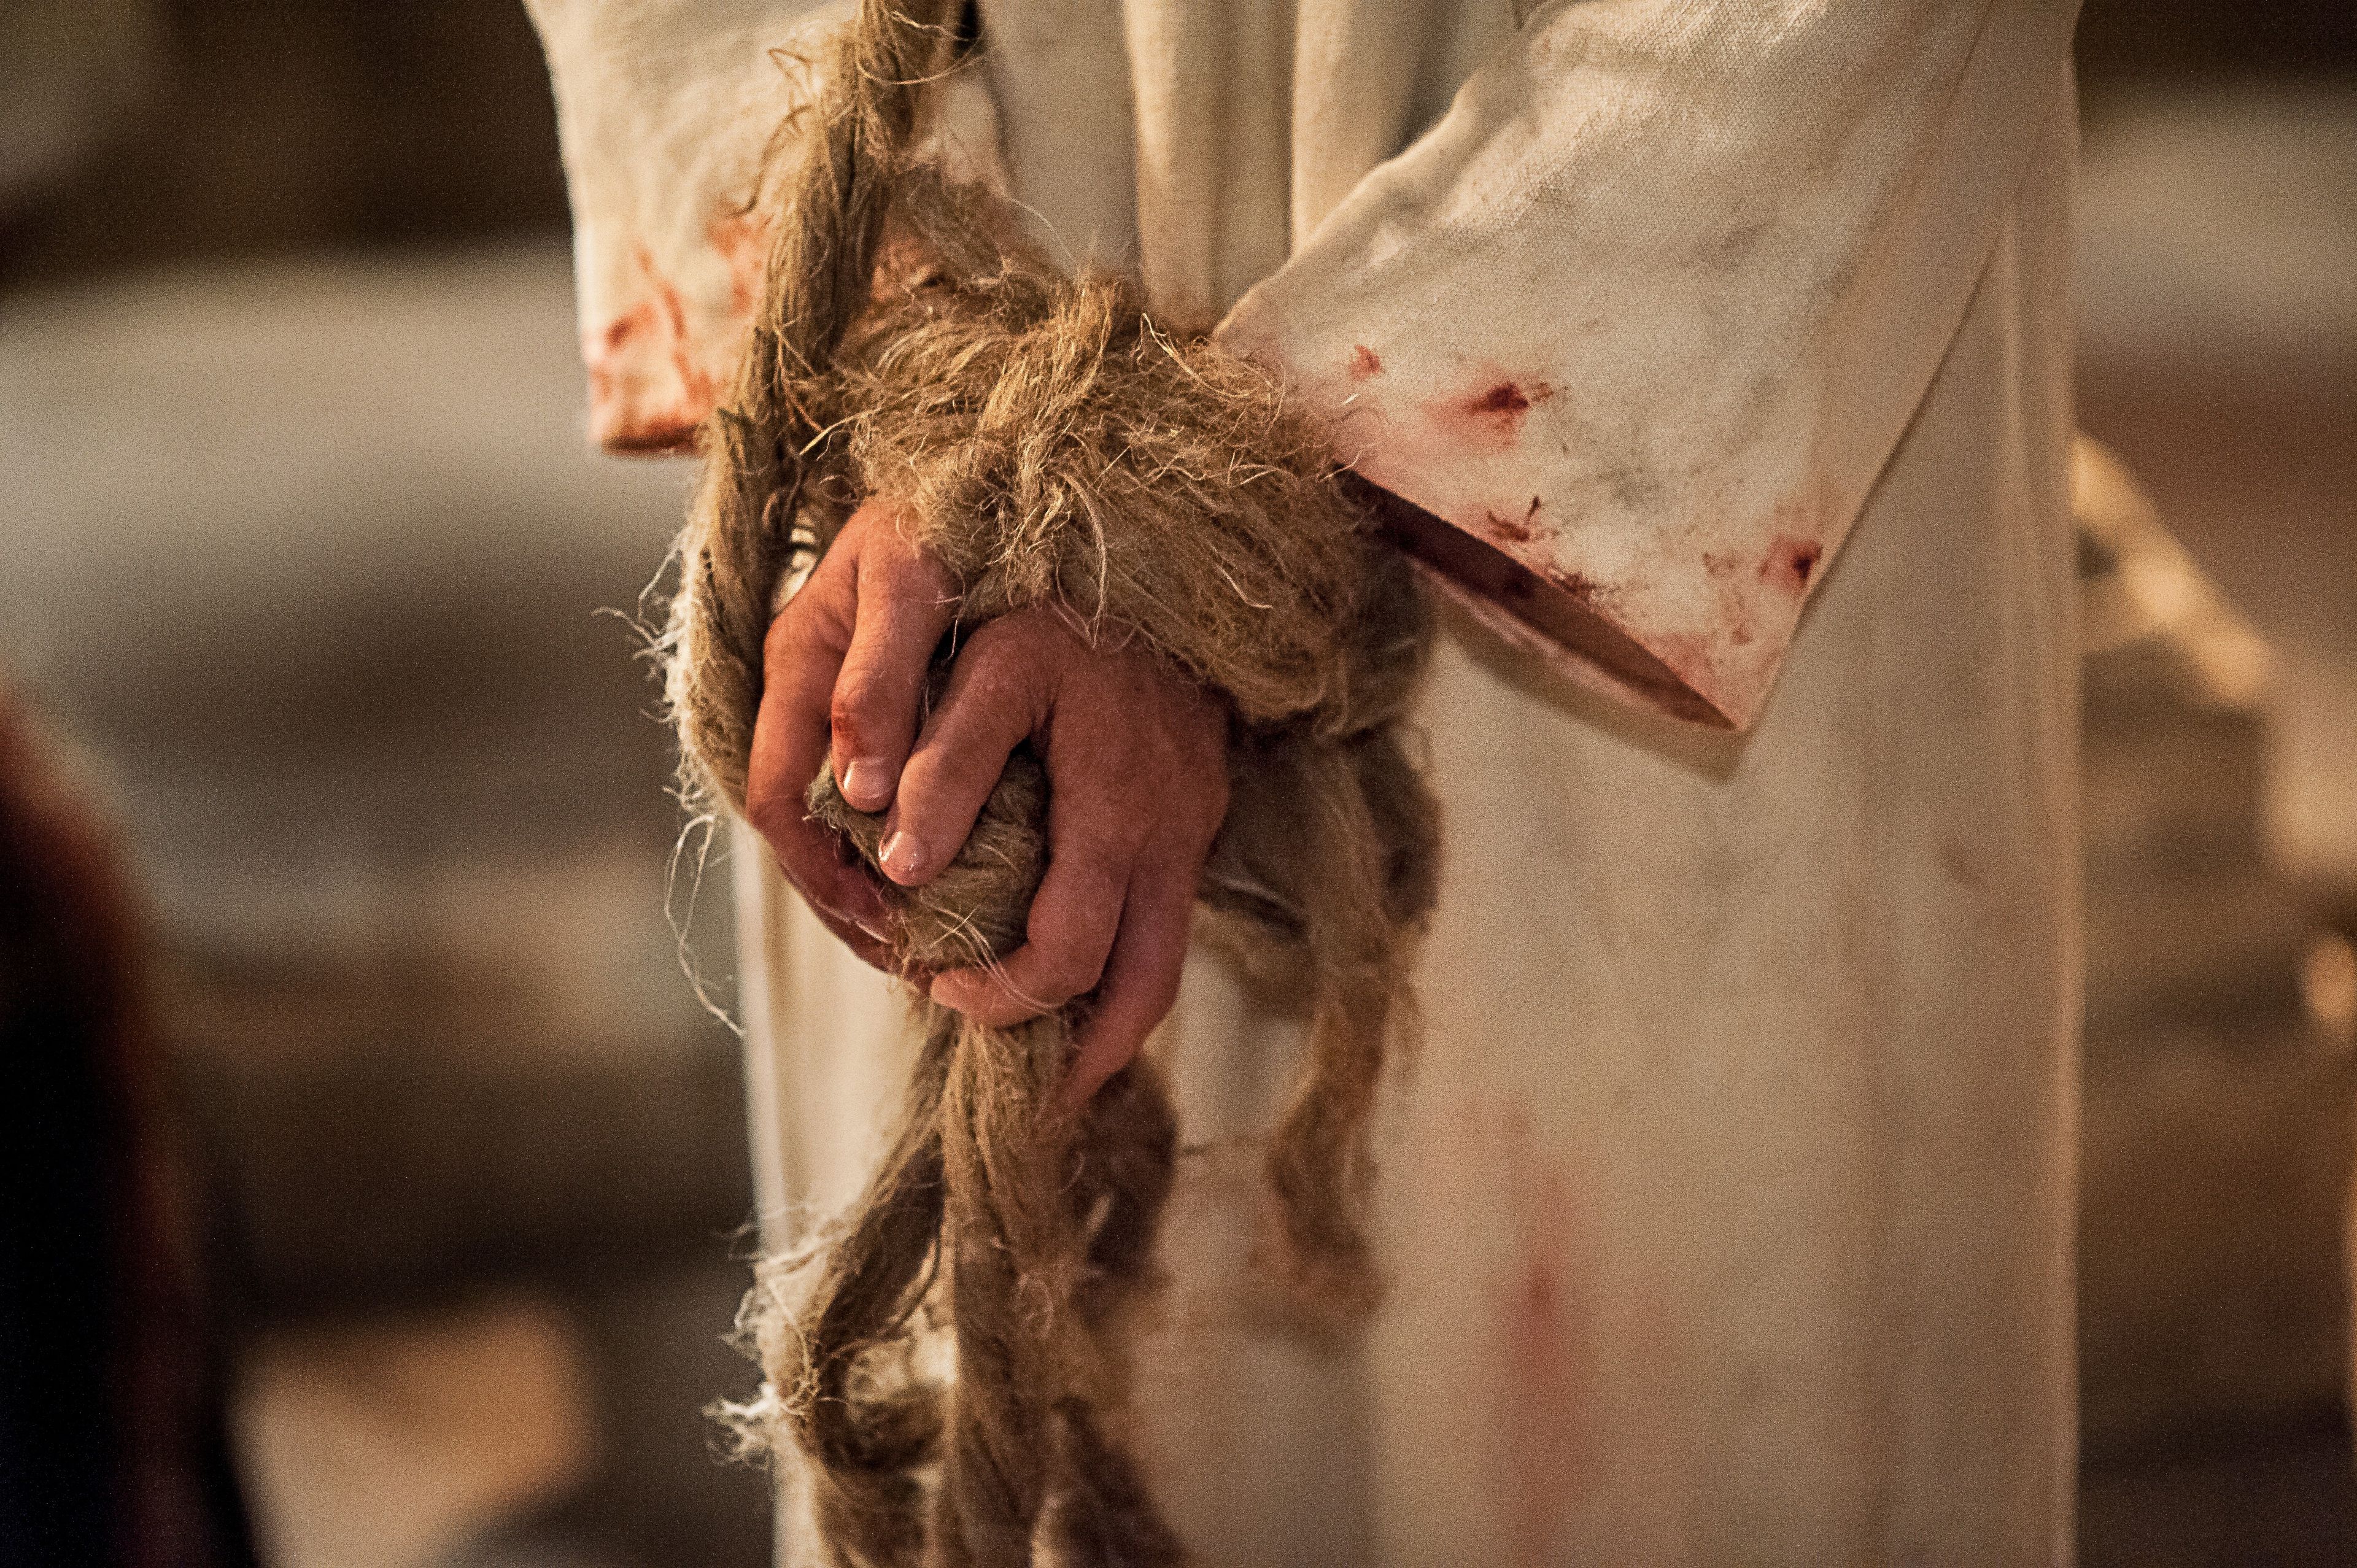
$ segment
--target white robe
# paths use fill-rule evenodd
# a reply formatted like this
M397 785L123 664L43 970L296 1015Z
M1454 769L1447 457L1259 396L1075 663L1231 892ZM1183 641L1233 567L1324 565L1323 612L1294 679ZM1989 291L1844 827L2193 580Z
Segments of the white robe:
M1420 714L1446 814L1441 901L1419 973L1425 1039L1391 1081L1379 1131L1378 1241L1390 1294L1355 1344L1318 1349L1255 1323L1241 1285L1261 1199L1256 1154L1297 1026L1206 950L1155 1047L1173 1071L1188 1144L1163 1251L1169 1283L1138 1349L1140 1438L1166 1509L1205 1563L2024 1563L2069 1558L2074 1466L2072 1261L2077 925L2072 562L2066 517L2070 5L1717 5L1620 0L1537 8L1424 0L1135 0L1125 7L1004 0L981 9L985 52L948 134L1068 248L1138 267L1158 306L1277 364L1338 418L1356 467L1449 524L1427 553L1457 601ZM614 446L658 445L631 410L676 417L727 361L743 289L712 216L748 177L747 44L794 6L542 2L575 189L597 428ZM765 1239L779 1245L856 1188L905 1065L899 1004L796 906L758 843L740 833L749 1069ZM675 99L641 63L669 27L668 81L710 78L709 91ZM702 175L660 161L693 141Z

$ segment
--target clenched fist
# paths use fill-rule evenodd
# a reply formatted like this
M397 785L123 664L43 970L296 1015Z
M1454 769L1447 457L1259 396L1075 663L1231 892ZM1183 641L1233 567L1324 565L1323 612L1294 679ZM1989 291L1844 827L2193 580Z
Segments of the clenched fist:
M881 866L894 883L920 886L940 872L960 849L1014 746L1028 738L1044 762L1049 783L1049 861L1022 946L995 970L956 969L929 978L932 999L995 1027L1015 1024L1094 991L1066 1095L1078 1104L1131 1058L1176 998L1199 874L1227 808L1226 719L1217 700L1141 647L1093 648L1051 609L1031 609L996 618L963 639L939 703L921 713L931 660L960 607L949 575L896 528L890 504L874 500L859 509L770 629L748 781L747 815L777 852L784 874L825 924L870 963L889 968L888 905L866 868L846 859L833 834L808 819L803 797L823 759L830 759L843 796L857 810L887 812Z

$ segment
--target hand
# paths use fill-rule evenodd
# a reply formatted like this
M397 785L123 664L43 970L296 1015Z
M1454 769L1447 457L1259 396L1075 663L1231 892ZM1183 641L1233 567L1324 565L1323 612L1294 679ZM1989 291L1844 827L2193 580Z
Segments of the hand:
M807 820L802 795L824 757L853 807L888 813L880 859L890 880L912 887L931 879L959 850L1015 745L1031 740L1049 779L1049 866L1030 912L1026 942L993 971L953 970L931 980L933 999L992 1026L1012 1026L1094 990L1097 1003L1081 1031L1065 1102L1076 1107L1131 1058L1176 998L1200 870L1226 811L1225 717L1211 696L1141 648L1093 649L1051 610L1024 610L989 622L963 639L941 701L918 732L930 660L959 607L948 575L898 532L885 502L859 509L770 629L765 649L766 682L748 773L747 815L776 849L785 874L824 923L869 962L889 968L887 906L865 870L847 863L832 834Z

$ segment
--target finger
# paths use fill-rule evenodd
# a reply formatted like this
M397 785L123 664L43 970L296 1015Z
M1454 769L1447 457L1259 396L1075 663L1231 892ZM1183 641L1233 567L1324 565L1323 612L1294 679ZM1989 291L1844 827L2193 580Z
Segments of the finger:
M809 819L806 792L826 753L830 698L852 627L853 581L850 560L825 559L772 623L764 645L765 681L748 760L745 815L778 855L781 871L824 922L872 963L883 953L889 919L882 894L869 875L846 862L834 834Z
M899 536L888 519L879 517L864 531L855 565L856 608L850 640L834 682L830 705L831 758L840 788L848 803L863 811L879 811L888 806L916 734L926 681L934 650L956 617L958 597L946 570Z
M936 875L963 845L1014 747L1040 726L1049 703L1049 676L1024 638L1000 633L1004 621L982 629L960 655L940 703L900 774L897 794L879 848L882 869L891 880L903 886L918 886Z
M1036 895L1027 924L1027 942L996 966L953 970L936 978L930 991L934 1000L991 1027L1006 1027L1053 1010L1099 984L1122 918L1128 867L1107 850L1076 845L1058 847Z
M805 816L805 793L826 751L829 703L851 635L856 605L853 551L826 556L770 623L763 643L763 682L748 762L746 813L766 835Z
M1188 945L1196 879L1190 872L1166 865L1141 869L1125 905L1095 1010L1077 1036L1075 1058L1058 1101L1064 1112L1078 1112L1111 1076L1132 1060L1177 1000Z
M808 815L806 809L780 814L755 824L777 857L781 873L823 924L866 961L881 969L897 970L889 947L894 919L871 871L849 857L844 839Z

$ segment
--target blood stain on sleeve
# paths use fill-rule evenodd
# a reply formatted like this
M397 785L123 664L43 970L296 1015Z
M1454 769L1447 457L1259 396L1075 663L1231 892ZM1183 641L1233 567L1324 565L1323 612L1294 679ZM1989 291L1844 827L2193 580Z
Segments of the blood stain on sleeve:
M1780 534L1772 541L1759 570L1760 580L1796 596L1805 593L1824 556L1824 548L1820 541Z
M707 228L707 240L729 269L731 287L731 308L735 314L749 317L759 302L763 281L769 228L767 220L758 213L727 210L715 219Z
M631 344L654 328L654 310L651 302L641 301L608 322L597 336L595 349L586 357L593 403L608 403L622 393L621 381L626 372L618 361Z
M1605 594L1605 587L1582 573L1557 568L1546 568L1544 574L1547 580L1566 594L1583 604L1592 604Z
M1526 510L1519 520L1507 517L1493 509L1484 512L1484 530L1494 541L1504 543L1527 543L1544 531L1538 520L1543 504L1542 498L1534 495Z
M608 352L618 352L640 334L652 328L654 312L651 302L641 301L608 323L603 333L604 345Z
M1717 690L1716 663L1711 639L1704 633L1686 631L1661 631L1640 635L1640 641L1689 688L1707 698Z
M644 280L645 295L600 329L587 345L592 432L608 451L669 451L684 449L717 394L717 379L697 360L683 299L644 244L633 251L633 259Z
M694 410L694 419L698 419L711 407L716 394L716 380L696 362L683 303L675 284L658 270L651 254L642 246L639 252L640 264L654 286L669 337L670 358L680 383L686 407Z
M1737 647L1747 646L1755 640L1757 635L1753 602L1757 591L1738 575L1744 561L1735 553L1706 551L1700 556L1707 585L1715 596L1718 622L1727 628L1727 642Z
M1531 408L1555 396L1555 389L1547 381L1487 372L1477 379L1472 392L1435 401L1426 405L1427 415L1450 444L1460 450L1488 455L1501 454L1512 449L1518 442Z
M1383 373L1384 369L1382 360L1372 349L1363 345L1353 345L1349 363L1349 374L1353 381L1363 381Z

